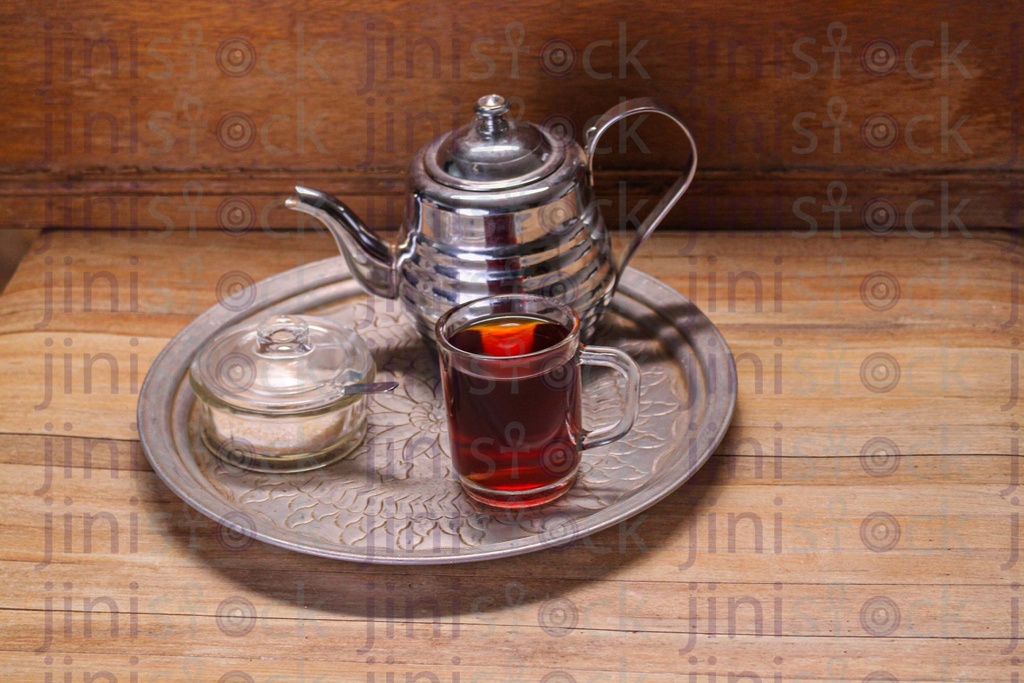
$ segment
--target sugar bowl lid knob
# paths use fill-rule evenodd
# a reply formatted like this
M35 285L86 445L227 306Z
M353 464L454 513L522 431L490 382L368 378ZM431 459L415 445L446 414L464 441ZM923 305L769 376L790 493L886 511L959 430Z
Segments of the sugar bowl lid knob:
M293 357L308 353L313 349L310 339L308 323L300 317L287 315L278 315L262 321L257 328L257 353L262 356L285 357Z

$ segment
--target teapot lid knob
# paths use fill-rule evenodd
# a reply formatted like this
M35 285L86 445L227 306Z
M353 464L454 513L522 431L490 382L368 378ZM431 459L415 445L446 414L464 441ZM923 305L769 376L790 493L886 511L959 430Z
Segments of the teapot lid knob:
M503 117L510 109L509 103L499 94L490 94L482 97L476 102L475 109L477 116L477 129L480 134L487 139L491 139L501 136L507 132L509 128L508 122Z
M427 175L446 187L483 192L511 189L535 182L550 175L566 159L566 148L547 131L526 121L519 121L509 114L511 107L509 99L497 94L488 94L475 101L475 117L465 125L435 140L423 151L423 161Z

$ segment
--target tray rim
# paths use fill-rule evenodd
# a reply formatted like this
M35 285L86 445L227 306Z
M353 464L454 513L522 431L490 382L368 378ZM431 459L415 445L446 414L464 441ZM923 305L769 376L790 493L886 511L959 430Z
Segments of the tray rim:
M182 457L175 434L173 410L181 391L188 388L187 368L202 343L220 330L288 301L328 287L354 282L343 257L339 255L295 267L250 285L236 296L243 301L252 297L252 304L241 310L231 310L215 303L176 334L155 358L140 389L137 412L140 445L152 469L169 489L195 510L236 533L295 552L351 562L394 565L453 564L515 556L554 547L563 547L642 513L680 488L705 464L723 440L733 418L737 397L735 358L717 327L687 297L653 276L631 267L623 273L615 299L625 296L648 307L671 326L675 333L685 340L706 373L707 364L689 331L698 326L712 341L727 362L717 369L717 378L726 382L727 391L718 390L706 401L699 427L707 426L707 409L716 400L716 420L701 452L682 476L653 484L638 505L626 505L621 500L589 513L584 519L597 518L593 523L574 529L571 543L560 536L541 538L541 534L460 551L458 547L449 554L429 555L404 554L390 550L345 546L345 551L322 547L315 540L290 531L276 535L261 530L265 525L242 511L253 522L252 526L233 521L232 515L241 512L237 505L210 491L202 491L230 509L220 513L191 492L171 470L174 463L154 456L155 432L165 428L178 457ZM172 364L177 379L171 383L162 367L187 339L193 346L181 368ZM680 304L687 310L689 326L664 314L656 302ZM190 341L197 333L202 335L198 344ZM283 535L298 536L299 541L279 537ZM684 448L681 442L673 445L676 452ZM163 422L152 410L167 416ZM192 471L184 476L195 480ZM155 391L157 397L146 400ZM168 383L170 391L162 390Z

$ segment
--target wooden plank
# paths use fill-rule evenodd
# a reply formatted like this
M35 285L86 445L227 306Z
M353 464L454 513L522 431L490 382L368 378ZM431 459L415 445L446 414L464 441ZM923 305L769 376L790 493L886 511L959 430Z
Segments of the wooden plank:
M829 448L802 453L789 451L781 443L777 455L770 447L758 456L750 438L739 440L729 436L715 456L715 466L698 472L693 480L694 484L727 481L749 484L758 483L784 485L791 481L804 484L821 479L824 485L842 485L929 484L943 481L954 475L957 482L967 485L984 484L1001 486L1000 495L1012 494L1020 484L1019 447L1009 443L1004 453L969 453L962 450L939 454L906 453L898 439L875 439L868 450L852 439L846 444L833 442ZM113 479L138 477L140 472L152 471L137 441L112 438L85 438L66 435L62 425L56 425L46 435L4 434L0 464L35 466L39 468L38 485L32 488L33 495L44 496L63 480L100 478ZM1008 439L1017 431L1007 428Z
M854 458L822 463L812 458L787 458L776 468L744 467L744 474L716 457L695 480L645 514L591 540L570 539L563 550L543 556L508 559L499 574L543 579L563 575L602 577L617 563L632 561L643 567L648 581L741 581L744 564L754 558L780 580L808 582L804 574L812 564L816 583L861 583L868 571L873 581L939 583L952 576L971 577L971 582L996 583L1018 575L1018 507L1014 502L1019 475L1012 458L964 457L952 462L941 456L917 457L930 465L890 480L869 467L855 478L849 476ZM5 464L4 492L9 516L6 539L0 558L23 562L25 570L42 571L56 563L142 565L159 562L161 566L234 565L241 556L217 524L185 506L149 472L79 469L52 471L43 466ZM291 566L323 565L324 561L245 543L246 571L284 561ZM465 566L426 570L443 575L467 575ZM43 443L42 456L56 445ZM967 483L983 475L985 483Z
M904 453L990 452L999 453L1016 452L1014 422L1021 415L1012 386L1001 375L1017 355L1003 351L951 350L939 344L899 349L894 357L881 357L877 346L848 345L819 353L791 347L781 359L782 384L758 382L753 363L741 358L738 385L743 400L733 422L732 442L758 448L748 439L755 439L763 451L797 455L842 444L845 451L857 453L866 441L879 435L897 438ZM35 333L0 335L0 351L10 364L0 384L10 401L0 404L0 427L9 432L135 439L135 409L141 385L151 362L166 344L168 339L88 333L51 334ZM872 368L901 368L901 379L893 385L895 375L875 378ZM93 406L100 399L110 410L97 413ZM969 365L983 373L977 376L965 370ZM761 428L746 433L746 426ZM778 448L769 445L781 438Z
M679 9L648 0L628 7L606 0L582 8L541 2L495 10L485 5L423 13L419 4L398 0L371 7L323 2L285 3L244 14L218 7L130 7L102 0L87 6L6 10L1 36L8 50L8 95L0 120L0 216L6 224L39 227L49 225L110 226L105 200L117 201L119 225L217 227L217 209L229 198L260 208L278 202L292 181L318 183L355 199L359 212L368 209L360 195L383 193L400 209L404 170L415 151L434 136L468 120L474 100L495 89L513 98L515 116L560 127L579 140L592 119L625 97L658 96L677 108L697 138L703 171L691 197L669 219L676 226L806 227L807 215L825 226L838 216L847 228L871 222L862 215L882 198L893 203L900 224L950 228L949 215L963 199L966 225L1021 226L1021 25L1014 6L977 7L928 1L865 12L849 3L794 12L784 3L760 3L723 13L720 5L703 0ZM680 163L678 132L654 118L640 126L617 128L601 151L602 196L612 202L611 217L653 197L668 178L642 175ZM630 197L618 200L620 169ZM585 10L587 21L567 20Z
M994 332L1005 346L1021 325L1019 264L1021 249L1007 232L975 230L971 238L952 236L925 240L906 236L875 237L854 233L837 240L821 233L807 240L789 231L775 235L750 233L660 233L657 247L644 245L632 265L676 287L722 327L778 328L781 338L790 327L806 330L858 326L866 332L897 337L905 326L953 327ZM272 234L105 233L67 232L50 230L28 255L0 301L3 330L89 329L113 332L124 326L126 313L146 316L146 322L170 337L188 319L217 302L217 285L229 272L254 282L291 267L338 254L332 241L325 234L282 230ZM621 254L628 232L615 236L616 248Z
M976 237L926 240L895 236L883 239L885 254L875 253L880 238L862 235L841 239L745 234L661 234L638 254L635 264L692 297L722 329L737 360L740 403L726 446L740 451L816 456L835 448L854 455L878 436L892 440L902 453L1017 453L1011 425L1020 415L1013 375L1019 327L1016 243L1004 233L979 231ZM0 407L0 420L11 431L47 434L70 422L70 434L131 439L137 388L156 354L193 316L217 302L218 285L235 272L254 282L288 267L335 253L326 235L141 235L50 231L33 249L0 301L3 352L16 363L2 383L13 400ZM88 401L92 395L109 396L118 413L95 414ZM111 384L111 362L86 365L85 358L111 353L118 385ZM877 378L871 372L899 369L900 375ZM71 370L70 389L64 385L64 366ZM870 419L851 419L851 408ZM142 327L154 337L136 336Z
M823 680L841 666L844 675L859 681L881 668L896 677L914 676L921 680L994 681L1009 670L1009 658L999 655L1005 644L997 639L943 638L939 639L855 638L761 638L746 636L708 639L696 655L678 655L686 637L676 633L614 633L576 629L563 636L547 635L541 628L520 626L503 631L491 626L463 626L455 640L446 633L433 635L429 626L408 637L397 636L368 655L355 652L365 635L361 626L339 621L307 623L299 630L294 622L239 618L222 620L161 615L157 618L140 615L136 637L89 638L74 630L54 654L88 652L112 657L122 671L130 671L123 648L128 646L151 658L161 663L185 653L198 659L192 671L216 676L236 668L246 672L295 671L296 657L283 648L263 657L252 653L266 647L266 639L303 649L309 673L349 676L346 680L381 680L390 671L411 679L416 672L436 666L442 681L470 679L475 673L490 681L511 674L526 680L540 680L554 670L570 673L574 680L634 680L662 674L682 675L721 671L722 680L746 670L765 681L784 675L790 680ZM3 630L8 649L27 653L39 646L39 614L11 611ZM887 661L889 649L900 644L912 647L921 661ZM613 646L618 654L600 656ZM381 678L371 678L367 672L376 672ZM778 651L788 654L779 660Z
M57 562L47 567L44 583L31 576L19 562L3 561L3 572L26 578L3 596L0 613L35 612L40 623L38 643L46 639L44 618L52 619L54 648L67 618L79 631L87 619L103 628L110 624L110 608L89 610L102 597L112 598L122 625L130 603L145 617L194 615L214 619L224 601L238 597L250 601L262 619L296 621L298 609L310 622L343 622L363 629L363 640L352 647L364 653L377 642L432 626L454 638L462 627L538 629L537 617L554 594L561 596L578 621L569 631L617 631L626 626L639 633L676 633L703 637L878 637L883 630L894 639L958 638L1010 640L1008 600L1018 594L1005 585L889 584L882 582L701 582L684 573L665 581L633 581L626 578L584 580L571 576L477 577L432 575L395 569L371 573L346 570L344 565L313 570L284 566L248 571L228 567L212 575L202 566L176 566L173 579L156 565L137 563L120 572L97 571L85 578L77 565ZM891 619L877 624L868 617L871 609L895 604ZM414 583L429 580L435 591L428 597Z
M587 7L587 22L554 20L560 7L541 4L518 7L500 17L486 6L422 13L420 4L396 0L374 9L326 2L270 7L244 18L225 8L125 7L103 0L86 7L7 12L3 38L21 67L10 74L11 91L0 138L8 152L5 168L73 172L94 168L189 169L399 168L431 136L467 121L475 98L498 87L517 98L514 114L538 122L557 115L579 136L588 121L625 96L661 96L677 105L701 142L708 169L812 168L937 169L1018 169L1018 117L1004 104L1022 96L1016 62L1021 30L1013 7L971 7L929 2L868 13L813 6L796 15L780 4L752 6L724 15L714 2L697 2L680 9L649 2L627 8L606 0ZM639 139L647 151L631 161L636 168L655 167L672 154L668 126ZM899 131L876 130L881 112L891 117Z
M295 169L289 172L249 170L235 174L217 174L203 169L184 174L169 171L77 173L71 177L38 179L38 174L0 174L0 217L5 225L18 228L129 229L149 231L274 231L284 227L313 226L311 220L285 208L283 202L297 183L337 194L370 226L395 230L403 221L406 192L405 167L391 171L342 172ZM783 169L751 172L701 169L684 199L668 214L664 229L766 229L837 235L853 232L896 232L922 238L970 233L972 226L1024 228L1024 183L1019 172L923 173L889 176L888 169L870 170L803 171ZM606 224L614 229L634 228L678 175L674 170L598 170L593 181Z

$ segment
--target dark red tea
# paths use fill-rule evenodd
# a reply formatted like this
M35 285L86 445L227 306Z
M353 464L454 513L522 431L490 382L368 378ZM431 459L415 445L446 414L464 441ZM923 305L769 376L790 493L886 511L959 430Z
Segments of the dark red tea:
M582 430L579 367L575 357L554 365L540 361L521 365L532 370L516 372L520 362L510 357L540 352L562 342L570 333L564 326L544 318L524 315L495 315L475 322L447 338L452 345L466 352L492 358L508 358L513 368L507 379L479 376L455 367L444 372L454 467L458 473L481 488L508 493L533 490L558 483L575 470L579 458L577 444Z

